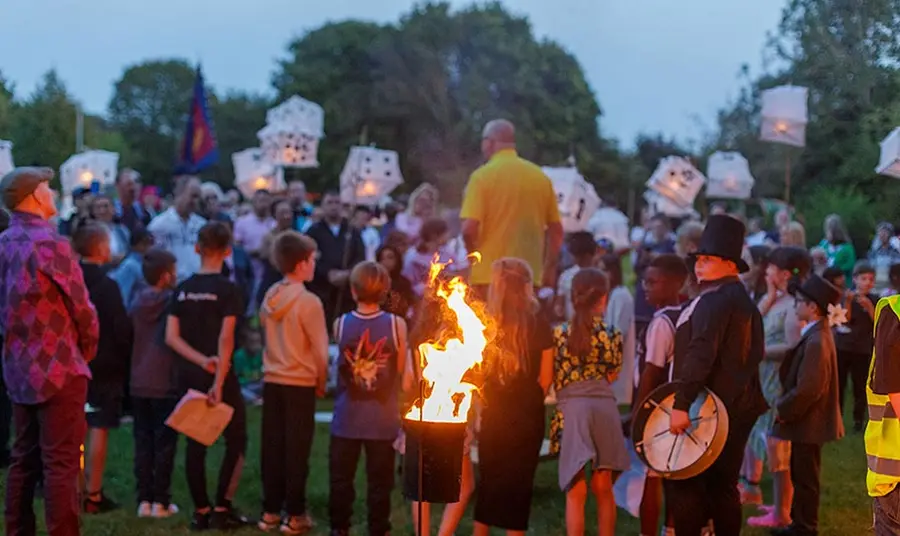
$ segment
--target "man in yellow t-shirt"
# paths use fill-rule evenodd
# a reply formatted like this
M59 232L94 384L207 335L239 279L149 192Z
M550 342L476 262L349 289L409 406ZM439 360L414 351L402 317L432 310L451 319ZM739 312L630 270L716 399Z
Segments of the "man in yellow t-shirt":
M481 145L482 153L488 161L471 175L465 193L461 211L463 237L469 252L479 251L483 260L472 267L471 284L476 287L484 287L490 283L493 262L504 257L514 257L526 260L533 272L535 286L555 288L556 268L563 237L556 197L550 180L538 166L518 156L516 150L514 124L505 120L493 120L484 127Z

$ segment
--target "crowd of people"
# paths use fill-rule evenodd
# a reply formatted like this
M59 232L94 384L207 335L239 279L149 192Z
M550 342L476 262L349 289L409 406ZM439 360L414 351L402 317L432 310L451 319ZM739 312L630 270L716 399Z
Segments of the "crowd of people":
M865 427L870 357L883 345L871 390L891 399L900 375L887 360L895 330L873 340L880 296L900 295L900 241L889 224L880 225L866 259L859 261L838 216L826 218L823 243L807 251L804 226L784 210L770 231L714 205L705 223L646 214L625 245L584 230L564 235L553 187L540 168L516 154L514 125L501 119L486 125L481 143L486 163L471 175L459 214L441 214L438 190L428 183L384 207L347 206L337 192L326 191L311 205L303 182L290 182L286 192L256 191L250 199L193 177L178 177L168 203L129 168L118 173L114 197L84 188L73 193L74 212L58 224L49 168L17 168L0 181L10 227L0 235L0 311L6 403L0 417L16 424L5 497L7 534L35 534L32 500L39 480L44 490L47 531L53 536L78 534L78 513L102 514L120 507L103 489L110 431L133 418L137 516L163 518L178 513L170 488L179 437L165 422L189 388L206 394L210 404L227 403L235 411L222 435L225 448L214 498L206 490L207 445L185 438L185 473L192 503L191 529L236 529L252 523L232 504L245 462L248 404L262 405L260 530L302 535L316 524L305 501L317 401L334 381L334 409L330 432L328 518L332 536L349 535L360 454L364 451L369 534L389 535L397 451L404 452L401 416L415 400L421 378L419 344L445 341L459 330L433 286L461 276L491 322L491 336L465 447L459 502L445 506L438 535L454 535L473 493L475 535L486 536L492 527L523 535L528 530L534 479L546 437L557 460L560 490L565 494L567 534L584 534L587 496L595 495L598 535L611 536L616 528L615 477L632 469L630 413L621 418L619 406L640 402L661 385L679 380L669 429L676 435L691 431L693 402L707 387L721 397L730 416L729 436L722 453L708 470L687 480L666 480L646 468L639 514L642 534L740 534L742 504L759 504L761 512L746 523L793 536L817 533L821 445L844 436L841 407L850 382L855 430ZM900 478L876 467L877 497L889 497ZM772 474L774 505L763 507L760 483L765 469ZM637 279L633 295L623 275L623 259L629 259ZM84 496L77 489L82 441L86 445ZM876 534L890 534L889 517L876 518ZM436 283L428 273L435 260L447 265ZM412 503L413 517L430 516L430 505ZM544 419L547 403L556 405L548 430ZM337 346L336 363L330 363L329 344Z

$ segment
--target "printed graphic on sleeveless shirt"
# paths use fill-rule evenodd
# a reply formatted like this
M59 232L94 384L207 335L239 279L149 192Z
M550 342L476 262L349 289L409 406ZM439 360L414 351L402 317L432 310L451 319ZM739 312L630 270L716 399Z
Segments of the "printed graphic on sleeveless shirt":
M346 365L345 370L348 374L351 385L359 390L366 392L374 392L383 386L391 355L390 349L387 345L388 340L386 336L373 342L370 337L370 331L366 329L355 345L350 345L345 351L345 356Z

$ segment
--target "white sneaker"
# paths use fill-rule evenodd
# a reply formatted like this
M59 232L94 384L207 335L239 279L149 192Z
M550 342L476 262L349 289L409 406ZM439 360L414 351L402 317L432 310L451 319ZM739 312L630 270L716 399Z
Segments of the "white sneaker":
M167 518L178 513L179 509L176 504L171 503L166 507L160 503L153 503L152 508L152 516L155 518Z
M142 501L139 505L137 512L137 516L140 518L144 518L153 516L152 510L151 503L146 501Z

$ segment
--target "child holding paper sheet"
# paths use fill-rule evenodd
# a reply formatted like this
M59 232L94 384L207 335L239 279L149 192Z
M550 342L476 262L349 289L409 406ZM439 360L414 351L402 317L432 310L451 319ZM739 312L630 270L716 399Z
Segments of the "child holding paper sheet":
M232 237L227 224L212 221L200 229L196 248L201 258L201 269L176 288L171 311L167 319L166 342L183 359L175 361L182 394L189 389L208 392L209 404L227 403L234 411L231 421L224 431L225 446L214 507L207 496L205 467L207 446L188 438L185 453L185 469L189 489L195 508L191 525L193 530L231 530L248 524L248 520L237 513L232 504L244 459L247 440L245 407L238 379L231 366L236 319L245 311L240 289L221 274L224 260L230 255Z

